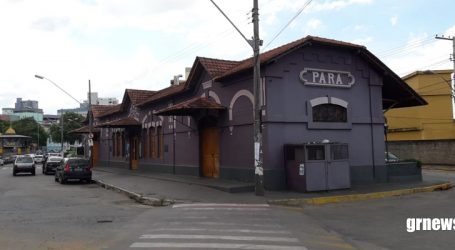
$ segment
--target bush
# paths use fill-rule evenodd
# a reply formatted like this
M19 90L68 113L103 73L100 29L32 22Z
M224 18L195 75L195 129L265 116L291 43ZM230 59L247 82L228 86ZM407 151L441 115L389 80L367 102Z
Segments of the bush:
M401 162L414 162L416 163L418 168L421 168L422 164L422 162L420 160L416 159L405 159L400 161Z

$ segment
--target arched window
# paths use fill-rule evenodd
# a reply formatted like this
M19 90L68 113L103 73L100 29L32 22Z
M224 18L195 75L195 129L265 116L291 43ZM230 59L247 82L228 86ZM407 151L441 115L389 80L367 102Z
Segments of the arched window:
M326 104L320 104L313 107L312 108L313 122L339 122L346 123L347 121L347 109L344 107L339 105L328 103L324 103Z

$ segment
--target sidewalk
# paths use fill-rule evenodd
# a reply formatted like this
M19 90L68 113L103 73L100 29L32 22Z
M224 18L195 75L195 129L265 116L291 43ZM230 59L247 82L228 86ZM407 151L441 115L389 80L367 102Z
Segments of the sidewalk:
M308 193L301 193L289 191L266 191L265 196L256 196L253 191L255 186L251 183L246 183L226 180L202 178L193 176L184 176L146 172L138 170L133 171L119 168L95 167L93 171L93 179L101 186L121 192L141 203L156 206L168 205L174 203L192 203L196 202L213 203L270 203L284 205L321 204L336 202L359 200L409 194L419 192L426 192L451 188L451 183L444 179L433 176L424 178L423 182L391 183L383 183L353 186L351 189Z

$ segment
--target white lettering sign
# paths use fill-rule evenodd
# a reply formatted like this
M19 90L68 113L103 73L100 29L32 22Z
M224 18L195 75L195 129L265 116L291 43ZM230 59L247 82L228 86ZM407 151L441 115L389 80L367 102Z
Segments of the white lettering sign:
M323 69L309 68L304 68L304 70L300 72L300 78L302 82L306 85L312 85L332 87L344 87L349 88L355 83L355 79L351 72L345 71L327 70Z

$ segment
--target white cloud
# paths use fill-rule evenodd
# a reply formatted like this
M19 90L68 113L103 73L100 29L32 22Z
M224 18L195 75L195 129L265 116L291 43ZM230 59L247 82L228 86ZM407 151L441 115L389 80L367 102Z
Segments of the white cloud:
M365 26L363 25L355 25L353 29L356 31L360 31L365 29Z
M318 19L311 19L306 23L306 27L311 30L316 30L322 27L322 21Z
M366 37L364 38L360 38L352 40L349 42L356 44L365 46L373 41L373 38L371 37Z
M398 17L399 16L395 15L391 17L390 20L392 26L396 26L396 25L398 21Z
M352 5L365 4L369 4L373 3L373 0L340 0L332 1L328 0L330 1L324 1L316 2L311 4L309 9L315 11L322 11L339 10L347 7Z

